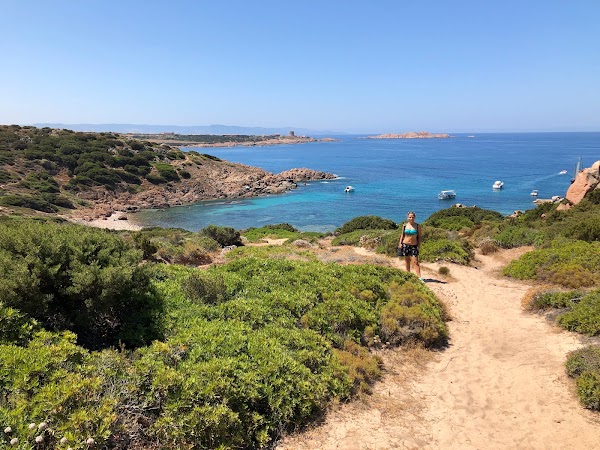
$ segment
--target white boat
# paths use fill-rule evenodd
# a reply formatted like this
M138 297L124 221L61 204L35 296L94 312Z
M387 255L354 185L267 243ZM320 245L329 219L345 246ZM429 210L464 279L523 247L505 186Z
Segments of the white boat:
M350 186L346 186L345 189L345 191L346 193L354 191L354 187Z
M492 187L494 188L492 189L502 189L504 184L502 181L495 181Z
M561 170L559 173L559 175L563 175L567 173L567 170Z
M438 194L438 198L439 200L452 199L456 197L456 192L453 190L443 190Z
M535 197L538 196L538 190L532 190L530 194L530 195Z

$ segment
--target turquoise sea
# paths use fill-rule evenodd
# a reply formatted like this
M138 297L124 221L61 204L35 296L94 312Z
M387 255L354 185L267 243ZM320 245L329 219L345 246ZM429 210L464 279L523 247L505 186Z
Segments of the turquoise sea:
M362 215L377 215L398 222L404 220L408 211L416 211L418 221L423 221L434 212L457 203L473 205L507 214L535 207L530 194L533 189L539 190L539 198L549 198L554 195L565 196L578 159L582 156L582 167L587 167L600 158L600 132L583 133L543 133L457 134L448 139L398 139L382 140L353 135L337 136L338 142L330 142L258 147L209 148L199 150L226 160L256 166L275 173L293 168L302 167L332 172L340 176L337 180L311 182L285 194L248 199L207 201L195 205L139 212L134 221L149 226L178 227L194 231L212 224L242 229L286 222L304 231L331 231L354 217ZM458 195L452 200L437 200L438 191L454 189ZM495 180L504 181L504 189L497 191L491 189ZM345 185L351 185L356 189L350 193L344 193Z

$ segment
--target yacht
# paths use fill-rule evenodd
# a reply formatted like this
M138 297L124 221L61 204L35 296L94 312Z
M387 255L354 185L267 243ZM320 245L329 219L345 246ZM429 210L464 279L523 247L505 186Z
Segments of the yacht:
M495 181L492 187L494 188L492 189L502 189L504 185L505 184L501 181Z
M346 186L344 191L347 193L350 192L354 191L354 187L350 186Z
M567 170L562 170L558 173L561 175L567 174Z
M536 197L538 196L538 190L532 190L530 194L531 196Z
M456 192L453 190L443 190L438 194L438 198L439 200L452 199L456 197Z

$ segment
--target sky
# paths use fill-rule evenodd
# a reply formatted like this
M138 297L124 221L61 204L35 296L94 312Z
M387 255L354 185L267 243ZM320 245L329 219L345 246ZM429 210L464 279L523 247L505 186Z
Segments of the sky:
M293 127L354 133L400 133L410 131L451 132L600 131L600 0L505 0L501 1L461 0L342 0L265 1L191 0L0 0L0 124L66 123L118 123L166 125L232 125L252 127Z

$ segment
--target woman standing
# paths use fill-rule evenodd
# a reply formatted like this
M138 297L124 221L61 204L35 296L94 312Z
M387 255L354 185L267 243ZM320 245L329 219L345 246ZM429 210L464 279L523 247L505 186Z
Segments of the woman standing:
M406 265L406 271L410 273L411 267L411 260L414 266L416 274L422 282L423 280L421 276L418 258L420 245L422 240L421 225L415 222L416 214L411 211L407 215L408 221L403 226L398 248L398 256L404 256Z

